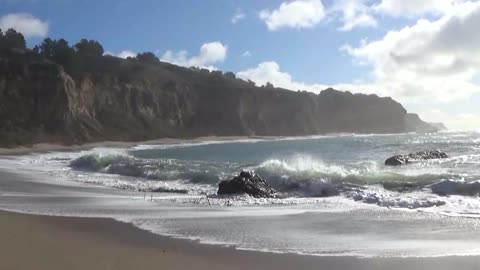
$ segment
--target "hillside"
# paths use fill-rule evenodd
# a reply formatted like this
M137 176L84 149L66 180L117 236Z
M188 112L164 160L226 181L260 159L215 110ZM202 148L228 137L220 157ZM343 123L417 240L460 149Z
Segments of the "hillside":
M6 146L25 145L42 142L51 142L71 144L108 140L125 141L137 141L165 137L181 137L186 138L202 136L257 135L294 136L344 132L363 133L398 133L428 128L432 132L438 128L414 117L414 122L402 105L392 99L327 89L318 94L275 88L270 85L258 87L252 83L235 78L235 74L191 68L189 69L150 59L132 58L127 59L91 54L77 55L70 63L60 63L36 50L24 48L0 48L0 145Z

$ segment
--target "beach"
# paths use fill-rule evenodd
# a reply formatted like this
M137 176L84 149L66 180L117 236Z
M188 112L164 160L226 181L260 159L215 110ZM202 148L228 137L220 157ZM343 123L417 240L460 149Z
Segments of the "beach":
M140 145L168 145L190 143L199 143L207 141L217 141L222 142L243 140L252 139L258 139L262 140L271 139L278 139L283 137L277 136L203 136L205 137L185 138L165 138L153 140L124 142L125 141L103 141L73 145L67 145L59 143L39 143L28 146L8 147L4 147L0 146L0 156L13 155L24 155L34 153L43 153L53 151L61 151L65 152L70 151L75 151L86 150L98 147L112 148L129 147Z
M401 258L387 258L363 259L347 257L321 257L241 251L229 248L198 244L187 240L176 240L152 234L138 229L128 224L105 219L37 216L5 212L0 212L0 238L3 242L0 246L0 269L12 270L31 269L91 269L114 269L118 270L127 269L231 269L349 269L446 269L480 269L480 257Z
M480 260L476 235L477 219L465 217L446 217L440 214L443 208L432 208L439 213L396 210L336 196L328 198L295 198L276 201L237 201L238 205L226 206L220 198L211 198L213 205L202 203L193 195L165 193L154 194L154 201L145 200L143 193L130 188L122 189L127 184L145 183L136 178L129 178L118 174L78 172L67 168L69 160L92 153L118 154L122 145L102 145L98 148L79 153L77 149L46 149L23 155L4 156L0 160L0 269L12 270L23 269L268 269L433 269L480 269ZM158 151L187 151L186 155L203 155L204 141L178 148L175 142L171 142L173 147L161 145ZM329 145L337 140L388 140L394 139L389 137L317 138L313 140ZM294 143L311 144L311 140L269 142L282 145ZM262 143L242 142L233 145L243 147L261 147ZM211 144L207 146L222 150L231 144ZM477 199L461 198L471 203ZM118 186L102 185L115 182ZM148 148L135 151L153 151ZM161 181L146 182L153 184Z

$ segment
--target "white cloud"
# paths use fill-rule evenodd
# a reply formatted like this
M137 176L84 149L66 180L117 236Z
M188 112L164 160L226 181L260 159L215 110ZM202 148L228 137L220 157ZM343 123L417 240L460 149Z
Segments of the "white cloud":
M308 84L300 82L295 81L289 73L281 71L279 64L274 61L261 62L257 67L256 67L241 71L236 74L237 77L246 80L250 80L256 83L257 86L261 86L267 83L271 83L275 86L291 90L305 90L314 92L318 92L328 87L320 84Z
M294 0L296 1L284 2L275 10L270 10L266 9L261 11L259 15L261 19L265 22L269 30L274 31L283 28L310 28L318 24L325 16L325 10L321 0Z
M304 90L316 93L327 88L332 87L338 90L349 91L353 93L374 94L382 96L383 92L380 84L360 82L341 84L328 85L316 83L310 84L297 81L288 73L281 70L280 66L274 61L262 62L256 67L241 71L236 74L238 78L254 81L258 87L264 85L268 82L275 86L291 90ZM438 110L438 104L425 104L418 106L412 106L408 103L403 103L407 109L410 107L416 108L413 111L418 113L424 121L433 122L441 122L445 124L448 129L459 130L474 130L480 128L480 115L472 113L461 112L462 100L451 104L456 111L447 112L443 110Z
M118 57L126 59L126 58L131 57L136 57L137 53L134 52L130 50L125 50L117 54L109 51L107 51L103 54L105 55L109 55Z
M443 111L436 109L430 109L423 111L419 112L419 116L420 115L424 121L433 122L441 122L445 124L449 130L478 130L480 126L480 115L471 113L447 113Z
M330 87L341 90L347 90L355 93L376 94L380 96L390 96L401 102L407 108L419 113L425 121L443 122L451 129L471 129L480 127L480 115L471 112L476 110L472 107L464 108L466 99L480 98L480 35L477 34L480 23L480 1L475 2L455 2L450 9L444 11L429 19L421 19L401 29L390 31L378 40L362 40L358 46L346 46L342 49L349 54L355 62L371 67L372 71L368 76L349 83L330 85L300 82L294 79L292 75L282 70L277 62L271 61L261 63L255 67L238 72L237 77L247 80L252 80L258 85L263 85L269 82L276 86L292 90L305 90L315 92ZM337 14L342 14L340 9L336 9Z
M36 37L44 37L47 35L49 26L48 23L41 20L27 13L11 13L13 14L8 14L4 16L0 17L0 28L5 31L10 28L12 28L21 33L27 38Z
M118 55L118 57L122 58L126 58L125 59L129 57L136 57L137 53L134 52L129 50L127 50L120 52Z
M235 14L234 15L231 20L232 23L235 24L241 20L245 19L246 16L245 13L243 13L241 9L237 9Z
M257 86L261 86L270 83L277 87L283 88L294 91L299 90L319 93L320 91L331 87L338 90L347 91L354 93L375 94L381 94L376 91L373 84L360 83L362 84L343 83L328 85L320 83L308 83L297 81L288 72L282 71L280 65L274 61L267 61L259 64L255 67L238 72L236 76L241 79L254 81Z
M402 16L411 17L430 13L431 14L443 14L448 12L456 5L467 1L465 0L383 0L378 4L373 6L373 9L377 12L388 15L393 16Z
M251 57L252 55L252 53L248 50L246 51L241 55L244 57Z
M188 58L188 51L181 51L177 52L169 51L165 52L161 59L163 61L182 66L189 67L195 66L196 67L201 67L211 69L216 69L212 64L223 62L226 58L228 49L226 45L225 45L217 41L215 42L206 43L201 46L199 54L195 56Z
M475 93L480 91L480 86L475 83L475 78L479 75L478 68L480 64L480 35L477 34L480 23L480 2L469 2L457 6L441 17L435 20L421 19L413 25L405 27L401 30L388 32L382 39L370 42L364 41L356 49L349 46L345 47L349 54L362 63L372 66L374 79L372 83L385 95L392 96L402 101L417 102L429 102L438 101L447 102L468 97Z
M340 0L335 2L328 12L329 13L334 15L338 13L340 14L340 19L343 25L338 29L341 31L350 31L355 28L360 27L373 27L377 26L377 22L375 18L370 14L371 8L365 4L366 0Z
M260 12L260 17L266 24L269 30L278 30L282 28L311 28L326 18L329 21L340 21L341 25L337 30L344 31L350 31L356 28L365 27L376 27L378 23L377 18L373 15L384 15L397 17L401 16L406 17L415 17L428 14L440 16L451 13L451 11L464 4L479 1L471 0L381 0L377 1L369 0L335 0L326 10L321 0L289 0L283 2L278 8L271 10L265 9Z

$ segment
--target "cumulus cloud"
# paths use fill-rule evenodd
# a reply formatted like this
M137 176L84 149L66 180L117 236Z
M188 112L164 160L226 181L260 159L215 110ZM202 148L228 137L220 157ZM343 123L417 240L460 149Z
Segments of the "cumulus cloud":
M276 9L272 10L266 9L261 11L259 15L261 19L265 22L269 30L274 31L283 28L310 28L318 24L325 16L325 9L321 1L322 0L295 0L297 1L284 2Z
M241 71L236 74L237 77L246 80L250 80L256 83L257 86L261 86L270 83L277 87L279 87L291 90L305 90L314 92L318 92L323 89L328 88L324 85L318 84L308 84L301 82L295 81L289 73L281 71L280 67L278 63L274 61L261 62L257 67L256 67Z
M309 28L313 27L323 20L331 21L338 21L342 24L337 30L344 31L350 31L356 28L377 26L377 15L383 15L397 17L417 17L428 14L432 15L441 16L449 13L465 3L477 2L470 0L382 0L377 1L369 0L344 0L332 1L331 5L325 8L321 0L294 0L283 2L278 8L271 10L266 8L260 12L260 17L266 24L269 30L273 31L285 28Z
M267 61L259 64L255 67L238 72L236 75L240 79L253 81L257 86L261 86L270 83L277 87L283 88L294 91L299 90L317 93L330 87L344 91L349 91L353 93L376 94L381 94L376 89L374 84L368 84L359 82L357 83L341 83L330 85L319 83L307 83L295 80L292 75L285 71L282 71L280 65L274 61Z
M246 16L245 13L243 13L241 9L237 9L235 14L234 15L231 20L232 23L235 24L241 20L245 19Z
M4 16L0 17L0 29L6 30L12 28L21 33L27 38L36 37L44 37L47 35L49 26L48 23L41 20L27 13L11 13L13 14L8 14Z
M370 65L373 69L374 84L386 95L392 96L398 99L420 102L427 100L431 102L433 100L447 102L458 99L466 98L479 91L480 87L474 82L478 75L478 67L480 63L480 37L477 33L480 22L480 2L467 2L452 9L446 14L435 20L421 19L413 25L405 27L401 30L388 32L382 39L370 42L364 41L357 47L346 46L345 50L359 62Z
M455 6L462 3L468 1L466 0L402 0L382 0L381 2L371 7L377 12L393 16L406 16L408 17L421 15L430 13L431 14L444 14L448 12Z
M126 59L126 58L131 57L136 57L137 53L134 52L130 50L125 50L117 54L109 51L107 51L103 54L108 55L109 55L118 57Z
M292 90L305 90L315 92L330 87L355 93L376 94L380 96L391 96L422 116L426 121L443 122L450 128L456 129L480 127L480 116L470 112L460 111L465 99L480 98L480 35L477 34L480 23L480 1L447 1L442 4L435 0L436 6L423 7L423 3L416 2L421 8L414 12L414 8L402 0L403 6L398 8L402 11L398 15L413 14L436 14L425 19L420 19L400 29L387 32L383 37L375 40L364 39L356 46L346 45L341 49L351 56L354 62L371 68L371 73L360 80L328 86L320 83L307 83L296 80L276 62L272 61L261 63L257 66L238 72L236 77L253 81L258 85L263 85L269 82L276 86ZM362 26L351 22L356 22L355 18L365 14L370 17L375 14L373 8L379 6L365 6L366 1L346 0L331 6L327 16L337 15L343 23L341 30L347 30ZM445 106L448 102L449 112L440 112L438 106ZM407 8L412 8L412 14Z
M364 27L373 27L377 26L377 22L375 18L371 15L371 8L365 4L366 0L340 0L335 2L328 12L334 16L339 16L340 21L342 22L342 26L338 28L341 31L350 31L355 28Z
M211 69L216 69L212 64L223 62L226 58L228 49L226 45L225 45L220 42L216 41L214 42L206 43L201 46L198 56L189 57L187 51L183 51L175 52L169 50L165 52L161 59L163 61L182 66L189 67L193 66Z

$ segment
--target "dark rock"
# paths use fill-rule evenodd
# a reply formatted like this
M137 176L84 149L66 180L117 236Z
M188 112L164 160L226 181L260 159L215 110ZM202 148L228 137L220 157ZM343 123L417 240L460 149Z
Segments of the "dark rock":
M147 191L157 193L173 193L184 194L188 194L188 190L180 189L171 189L160 187L155 189L149 190L144 190Z
M252 171L242 171L239 175L230 180L225 180L219 183L219 188L217 193L218 195L233 194L247 194L257 198L272 198L276 197L276 193L274 189L263 179Z
M448 158L448 155L444 152L437 150L430 150L426 151L422 151L414 153L411 153L407 155L396 155L389 158L385 161L385 165L390 166L398 166L417 162L423 160L435 159Z

